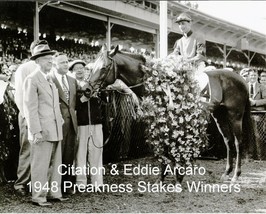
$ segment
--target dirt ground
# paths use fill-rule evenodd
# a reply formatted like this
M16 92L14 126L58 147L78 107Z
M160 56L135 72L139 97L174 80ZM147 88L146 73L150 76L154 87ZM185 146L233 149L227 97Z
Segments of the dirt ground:
M42 208L31 204L31 197L29 196L23 198L16 196L12 187L12 183L0 187L0 212L9 213L31 212L32 213L40 212L51 213L119 213L183 213L215 213L219 212L226 213L244 213L249 212L266 213L266 161L249 161L244 163L242 169L242 175L239 183L231 184L231 189L229 182L221 183L219 179L225 166L225 160L196 160L195 165L205 170L205 174L199 172L192 175L186 175L181 185L171 189L174 176L168 176L166 180L166 184L169 188L166 192L157 188L159 186L151 186L148 190L148 184L154 185L158 177L155 172L148 175L127 175L132 172L125 169L125 164L133 164L128 169L130 170L137 166L143 167L150 166L150 169L157 169L158 163L154 158L149 157L135 160L120 162L116 165L120 175L111 175L112 165L105 165L106 173L104 177L104 183L111 185L129 185L128 192L122 192L122 188L117 192L92 192L78 193L72 196L69 201L60 203L56 201L51 208ZM193 184L201 184L202 188L197 191L189 187ZM211 189L206 188L211 187Z

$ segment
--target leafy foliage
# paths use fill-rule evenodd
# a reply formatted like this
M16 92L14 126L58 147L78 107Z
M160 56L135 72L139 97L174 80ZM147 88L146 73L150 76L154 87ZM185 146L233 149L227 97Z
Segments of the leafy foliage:
M200 151L207 145L207 140L206 131L209 112L206 111L204 106L200 103L200 91L198 87L198 84L193 77L194 73L194 68L189 64L182 64L181 60L175 57L169 57L162 59L155 59L150 62L151 69L150 74L145 83L147 94L142 101L142 105L144 117L148 125L147 130L147 140L153 147L155 156L157 156L159 161L166 164L173 163L184 166L191 165L192 159L200 155ZM171 95L166 94L167 88L170 88ZM168 108L171 104L171 100L170 96L172 97L173 108Z

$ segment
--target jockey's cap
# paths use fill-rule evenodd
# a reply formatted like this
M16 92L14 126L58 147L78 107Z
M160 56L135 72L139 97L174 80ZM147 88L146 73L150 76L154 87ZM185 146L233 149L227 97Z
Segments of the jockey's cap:
M191 22L192 20L191 16L189 14L185 13L182 13L178 16L177 17L175 22L178 23L182 21L184 21Z

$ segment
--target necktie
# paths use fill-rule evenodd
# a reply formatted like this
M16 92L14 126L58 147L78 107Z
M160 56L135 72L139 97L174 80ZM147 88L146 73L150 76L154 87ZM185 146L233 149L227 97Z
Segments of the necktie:
M250 87L250 97L253 97L254 93L254 84L251 84Z
M67 100L68 102L69 100L69 92L66 82L65 77L66 76L62 75L62 88L65 94L65 96Z

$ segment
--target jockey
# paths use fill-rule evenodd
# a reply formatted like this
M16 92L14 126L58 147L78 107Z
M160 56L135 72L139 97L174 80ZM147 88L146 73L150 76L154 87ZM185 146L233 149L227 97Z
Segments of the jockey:
M203 95L207 91L209 94L207 95L210 99L210 90L208 86L209 80L208 75L203 71L207 70L205 66L205 62L206 48L205 41L202 37L191 30L192 22L192 18L186 13L181 13L176 19L175 23L178 23L180 29L183 35L182 38L178 39L175 43L174 47L174 51L169 55L181 56L183 63L190 63L196 67L195 75L195 79L198 81L201 92Z

